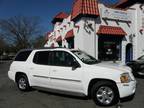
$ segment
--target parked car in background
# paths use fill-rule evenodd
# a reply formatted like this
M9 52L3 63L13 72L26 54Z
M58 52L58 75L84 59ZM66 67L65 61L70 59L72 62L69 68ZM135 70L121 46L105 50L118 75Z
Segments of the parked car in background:
M128 62L127 65L128 66L132 69L134 75L137 76L144 76L144 55L140 57L136 60Z
M0 60L10 60L10 57L7 55L1 55L0 58Z
M30 90L31 87L46 88L50 90L58 92L59 91L63 93L76 94L76 95L87 96L92 98L96 104L100 105L107 106L115 104L122 98L129 96L134 95L136 90L136 81L132 73L130 68L126 66L121 67L111 66L104 66L99 63L95 58L82 51L78 50L72 50L64 48L48 48L46 49L37 49L23 50L19 52L12 63L8 72L8 74L9 78L15 82L21 91L25 91Z
M0 60L4 61L11 60L16 56L14 55L1 55L0 58Z

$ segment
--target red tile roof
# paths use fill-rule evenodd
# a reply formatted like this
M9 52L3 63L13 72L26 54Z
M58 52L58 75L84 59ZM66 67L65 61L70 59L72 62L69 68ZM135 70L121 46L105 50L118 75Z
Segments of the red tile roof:
M73 3L72 14L71 19L73 20L81 15L86 15L95 16L95 17L99 16L99 13L97 0L75 0L74 5Z
M56 40L56 42L58 42L62 41L62 37L60 35Z
M120 36L124 36L128 34L120 27L119 27L105 26L101 25L97 33L98 34L112 35Z
M49 36L51 32L47 32L45 38L46 43L49 39Z
M63 19L68 17L69 15L63 12L61 12L57 14L53 19L52 23L55 23L57 21L61 21L59 22L63 21Z
M57 14L54 18L58 18L63 19L68 17L69 15L63 12L61 12Z
M73 29L71 30L66 33L65 39L67 39L75 36L74 35Z

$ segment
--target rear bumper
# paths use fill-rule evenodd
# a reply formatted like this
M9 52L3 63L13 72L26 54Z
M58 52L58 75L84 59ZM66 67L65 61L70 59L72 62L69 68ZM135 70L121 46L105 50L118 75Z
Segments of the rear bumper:
M131 83L127 83L121 84L123 83L117 83L117 85L119 92L120 98L124 98L132 95L135 94L136 88L136 83L137 85L136 81L137 80L133 81L129 82Z

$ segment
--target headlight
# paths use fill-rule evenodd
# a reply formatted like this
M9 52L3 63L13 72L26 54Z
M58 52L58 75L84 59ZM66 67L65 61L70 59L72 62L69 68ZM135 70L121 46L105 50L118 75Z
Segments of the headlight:
M120 77L121 83L129 83L131 81L131 77L130 77L129 73L123 73L123 75L122 73Z

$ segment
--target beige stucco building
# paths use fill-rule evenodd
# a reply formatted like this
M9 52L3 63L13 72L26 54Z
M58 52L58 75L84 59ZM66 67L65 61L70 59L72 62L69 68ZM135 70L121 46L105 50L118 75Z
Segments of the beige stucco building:
M104 5L97 2L97 0L75 0L74 4L73 5L72 12L68 14L62 12L55 16L53 20L54 27L52 31L47 33L45 47L63 47L79 49L85 51L93 56L98 59L106 61L111 61L115 60L124 63L137 58L144 54L144 5L141 1L137 3L135 2L129 4L127 0L123 2L112 7L108 7Z

